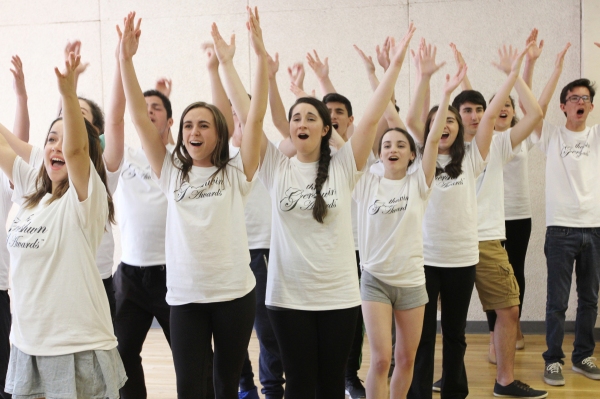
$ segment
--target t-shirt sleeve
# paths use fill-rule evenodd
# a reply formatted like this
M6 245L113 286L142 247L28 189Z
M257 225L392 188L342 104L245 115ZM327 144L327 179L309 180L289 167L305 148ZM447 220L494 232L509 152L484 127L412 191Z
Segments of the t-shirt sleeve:
M37 169L39 169L43 163L43 149L35 146L32 146L31 152L29 160L29 164L32 168Z
M422 167L422 163L419 162L419 166L411 176L411 178L414 174L414 177L417 181L420 195L423 200L427 200L433 189L434 181L432 181L431 185L427 185L426 178L424 171Z
M272 188L278 171L284 168L289 159L282 153L278 149L273 143L269 141L267 147L265 155L262 164L258 167L260 168L258 172L259 178L268 190Z
M115 195L114 194L117 188L119 179L124 161L124 157L123 157L119 166L117 170L113 172L108 171L105 166L107 181L107 188L111 195Z
M353 189L356 183L368 168L368 161L360 172L359 170L358 172L351 143L351 139L345 143L339 151L334 154L331 161L336 170L340 170L347 178L348 184L350 185L350 189Z
M560 129L558 126L551 124L544 119L542 130L541 137L538 143L540 150L545 154L547 154L548 148L549 143L553 136L558 133Z
M174 177L173 172L177 170L173 163L171 159L171 153L167 151L162 165L160 178L151 170L152 179L155 180L163 192L168 196L170 191L171 182Z
M513 148L511 138L511 129L509 129L496 135L498 142L496 143L500 148L502 156L503 164L504 165L511 161L521 150L522 143Z
M84 201L80 201L73 183L69 177L69 188L65 194L76 211L83 230L87 232L91 232L100 236L96 245L98 245L105 225L108 217L108 201L106 188L95 168L90 158L90 171L88 183L88 196Z
M487 157L485 161L481 155L476 143L476 140L472 140L470 145L467 150L465 156L469 157L470 164L473 169L475 178L479 176L484 170L488 162L489 158L489 152Z
M362 202L368 199L364 197L367 195L367 188L372 180L375 176L371 172L367 171L360 177L356 184L352 193L352 198L358 203Z
M23 205L24 201L24 197L32 193L35 189L35 183L37 175L36 169L35 169L30 165L25 162L22 158L17 156L13 165L12 180L14 187L12 198L13 202L19 205Z
M229 168L230 173L235 173L236 175L237 184L241 194L244 196L250 193L252 187L257 178L259 171L257 170L254 175L252 181L247 181L247 178L244 172L244 167L240 153L239 152L229 161L229 165L233 166L233 168Z

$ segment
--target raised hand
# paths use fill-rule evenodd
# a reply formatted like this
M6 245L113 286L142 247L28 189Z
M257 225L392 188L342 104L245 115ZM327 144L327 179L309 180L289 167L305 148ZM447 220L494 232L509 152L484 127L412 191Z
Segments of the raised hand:
M595 45L600 48L600 42L594 42Z
M571 43L570 42L565 45L565 46L563 50L557 54L557 57L555 63L555 68L558 69L562 70L565 56L567 52L571 45ZM600 48L600 43L594 43L599 46Z
M390 64L402 65L410 42L416 30L413 23L411 22L408 30L404 37L397 43L395 42L394 38L390 38L389 54L390 56Z
M460 67L466 64L461 52L459 51L454 43L450 43L450 46L453 52L453 53L457 67L461 68Z
M371 56L366 56L364 52L356 45L352 45L362 59L368 74L374 74L375 72L375 66ZM379 58L379 50L378 52L378 60ZM389 38L385 40L387 42ZM384 67L384 69L388 69L386 68Z
M121 38L120 57L123 60L127 60L131 59L137 52L139 44L139 40L141 33L140 27L141 25L141 18L137 20L137 24L135 24L135 12L130 12L126 18L124 18L124 25Z
M230 44L227 44L221 35L215 22L212 25L211 34L213 39L214 47L218 59L221 64L231 61L233 59L235 52L235 34L231 34Z
M518 75L519 72L524 58L527 53L529 49L533 44L534 43L529 43L521 53L517 55L513 62L511 66L511 73L515 73Z
M376 46L376 50L377 58L379 64L384 70L385 71L387 70L390 64L390 58L389 54L390 46L390 37L388 36L385 40L383 46L382 45L381 49L379 45Z
M172 80L165 77L160 77L162 78L158 78L155 84L155 89L166 96L166 97L170 97L170 96L172 89Z
M304 90L303 86L305 75L305 71L304 66L302 62L295 62L292 66L287 68L288 74L290 81L296 85L296 86L302 90Z
M527 53L526 57L528 61L536 61L539 57L541 55L544 44L544 41L542 40L537 44L538 31L535 27L531 32L529 36L526 41L526 45L532 44Z
M274 79L279 69L279 56L277 52L275 54L275 58L271 57L272 56L267 53L267 57L268 75L269 79Z
M445 83L443 89L445 93L450 94L459 86L466 75L468 69L466 63L458 66L457 73L452 77L447 73Z
M419 53L416 55L418 64L418 69L422 76L426 76L430 77L440 69L447 63L443 62L437 65L435 59L436 58L437 50L436 46L432 46L431 44L428 44L423 40L419 50Z
M25 85L23 69L22 62L19 56L15 55L16 56L12 56L11 62L13 66L10 70L13 75L14 79L13 85L15 92L17 96L27 96L26 88Z
M201 49L203 50L207 57L207 69L210 70L218 70L219 62L214 46L214 44L210 42L205 42L201 44Z
M248 30L250 34L250 41L253 48L257 56L266 56L267 53L265 48L262 34L262 30L260 24L260 18L258 13L258 9L256 6L253 11L251 7L247 7L248 15L248 20L246 24Z
M328 77L329 73L328 57L325 58L323 62L321 60L316 50L313 50L314 58L309 52L306 57L309 66L314 72L318 79L323 79Z
M290 91L297 97L295 98L311 97L315 97L315 90L312 90L312 94L310 95L303 90L303 89L299 87L293 82L291 82L290 85Z
M414 65L416 69L417 75L420 75L420 56L422 51L424 51L426 44L425 38L421 38L419 44L419 48L415 51L411 49L411 57Z
M81 55L81 41L77 40L71 42L69 41L65 47L64 52L64 57L65 61L67 61L71 52L73 52L76 56ZM85 63L80 63L75 73L79 75L85 71L89 65L89 61Z
M57 77L59 90L62 96L71 95L71 94L76 95L76 70L80 63L80 55L75 55L72 51L68 58L65 62L65 71L63 75L56 66L55 69L55 73Z

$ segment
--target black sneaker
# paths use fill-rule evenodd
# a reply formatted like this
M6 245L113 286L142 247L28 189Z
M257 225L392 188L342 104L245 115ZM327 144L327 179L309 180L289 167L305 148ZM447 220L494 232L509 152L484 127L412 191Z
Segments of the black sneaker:
M514 380L512 383L506 386L501 385L496 381L494 388L494 396L498 397L521 398L546 398L549 394L545 391L532 389L530 386L518 380Z
M345 383L345 391L346 395L348 395L350 399L366 398L366 392L361 380L357 376L350 378L346 378Z
M441 392L441 379L440 379L433 383L432 387L432 391L435 392Z

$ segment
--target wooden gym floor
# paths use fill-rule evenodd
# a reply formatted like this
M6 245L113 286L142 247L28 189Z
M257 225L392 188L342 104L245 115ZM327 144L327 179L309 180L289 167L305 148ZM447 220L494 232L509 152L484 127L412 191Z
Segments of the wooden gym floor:
M527 335L525 338L526 346L524 350L517 351L515 374L516 378L522 380L535 388L549 390L549 398L558 399L585 399L600 398L600 381L594 381L576 373L571 370L571 364L568 360L572 351L573 335L566 335L563 346L568 358L562 372L566 381L566 385L562 387L551 387L543 382L543 372L544 364L541 355L546 348L544 335ZM175 376L170 349L160 329L151 329L145 343L142 355L148 393L148 399L176 399ZM489 338L487 335L472 334L467 336L466 366L469 380L470 398L493 398L492 392L495 379L495 366L487 362L487 354ZM255 372L255 382L259 388L259 394L261 398L257 367L259 350L257 336L253 333L249 348L250 356ZM370 357L368 341L366 335L363 351L363 361L359 376L364 381L368 369ZM441 350L440 334L436 347L436 379L441 376ZM597 346L595 356L600 358L600 351ZM440 394L434 394L435 399Z

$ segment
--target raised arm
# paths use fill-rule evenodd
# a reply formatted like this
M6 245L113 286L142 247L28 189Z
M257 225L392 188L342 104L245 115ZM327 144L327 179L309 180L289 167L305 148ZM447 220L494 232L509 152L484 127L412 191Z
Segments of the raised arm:
M424 112L429 112L429 110L425 110L425 106L429 91L431 76L444 66L445 62L437 64L435 60L437 49L436 47L426 43L422 38L417 53L411 51L416 64L418 65L417 72L419 76L417 86L407 114L406 121L408 129L413 135L417 135L419 142L424 143L424 138L425 122L422 117Z
M512 147L514 148L529 136L543 119L543 112L536 99L524 80L519 76L515 84L515 88L519 97L519 101L521 106L524 111L524 116L511 130L510 134Z
M263 124L266 112L268 96L268 89L269 81L268 76L267 53L264 46L260 24L260 20L257 8L255 8L253 13L251 8L247 6L248 15L247 27L250 33L251 44L257 57L257 66L256 73L252 90L252 98L250 104L250 108L244 128L242 141L240 151L244 167L244 172L248 181L252 180L260 162L262 149L267 140L263 131Z
M279 54L275 52L275 57L273 58L269 55L267 55L268 64L269 94L268 94L272 120L275 126L282 136L285 138L289 137L289 123L287 119L285 108L277 85L276 75L279 69Z
M217 25L213 22L211 32L215 50L220 65L219 66L222 75L225 91L230 100L237 117L243 126L246 122L250 107L250 100L241 80L233 64L233 57L235 53L235 33L231 37L230 45L226 43L219 32Z
M4 133L0 135L0 167L5 174L9 180L12 180L12 174L14 162L17 155L13 150L5 138L4 131L7 129L0 123L0 132ZM13 134L9 132L10 136Z
M169 98L172 91L172 80L165 77L161 77L157 79L155 85L155 89L164 95ZM172 132L170 126L168 129L168 143L174 146L176 144L174 140Z
M80 56L76 56L72 52L65 64L66 69L64 75L55 67L55 73L57 77L59 89L61 95L63 108L63 124L62 151L70 180L73 184L78 196L79 201L85 201L88 196L88 188L90 169L89 141L84 119L82 115L76 91L76 69L80 61Z
M410 41L414 33L415 29L411 22L408 32L398 44L391 38L390 52L391 63L381 82L371 97L367 106L364 114L350 139L357 169L361 171L368 159L369 153L372 149L375 137L377 124L384 112L386 106L389 102L397 80Z
M530 46L526 47L520 54L516 49L513 50L512 46L508 47L504 46L499 50L500 59L500 63L493 63L499 70L504 70L504 60L511 60L511 66L507 78L494 97L488 106L479 124L475 137L476 143L482 158L486 158L489 152L496 120L518 77L523 59Z
M117 25L118 42L115 53L116 62L109 105L107 110L105 130L104 134L105 138L105 147L103 155L106 167L109 172L113 172L117 171L122 160L124 152L124 117L126 104L121 75L119 59L122 33Z
M526 45L532 44L529 48L525 58L522 77L524 81L531 90L532 87L532 83L534 67L537 60L540 56L542 52L544 44L544 41L542 40L537 44L538 31L535 27L531 32L529 36L526 41Z
M325 58L323 62L321 60L316 50L313 50L314 56L310 54L310 51L306 56L309 67L311 68L317 77L322 94L324 96L330 93L335 93L336 91L329 77L329 72L328 57Z
M219 73L219 61L215 51L213 43L208 42L203 44L202 47L208 57L207 64L207 68L211 85L212 99L213 104L219 109L224 116L228 126L229 138L233 134L234 128L233 114L231 105L224 88Z
M453 114L448 115L448 109L452 93L459 85L466 75L467 69L466 63L458 66L458 72L451 78L450 75L446 75L446 80L444 85L442 98L426 142L423 151L422 165L428 186L432 186L431 185L435 176L439 142L445 130L458 125L458 122Z
M134 26L135 14L133 11L125 18L120 50L120 61L122 80L126 99L130 115L140 139L145 153L149 161L152 170L159 178L160 176L166 152L166 148L157 129L149 118L146 103L140 86L137 78L133 62L133 57L136 53L138 48L141 31L140 29L141 19Z
M454 43L450 43L450 46L452 50L457 68L462 68L462 66L466 65L466 64L461 52L459 51ZM469 80L467 75L465 75L464 79L463 79L461 84L461 88L463 91L468 90L472 90L472 86Z
M21 140L8 130L7 128L0 124L0 135L3 136L3 140L11 147L12 151L22 158L25 162L29 163L31 153L32 149L32 146L26 142Z
M13 126L13 132L17 138L25 142L29 142L29 137L30 121L28 109L28 98L26 89L22 62L19 56L15 55L11 60L12 65L11 72L14 78L13 86L15 91L17 102L14 125Z
M64 56L65 62L67 62L71 53L74 53L75 56L81 56L81 46L82 44L80 40L76 40L72 42L68 41L65 47L64 52ZM75 89L77 89L78 81L80 75L85 72L89 65L89 61L84 63L80 61L80 63L75 71L75 75L74 79ZM57 117L61 115L62 107L62 98L59 98Z

